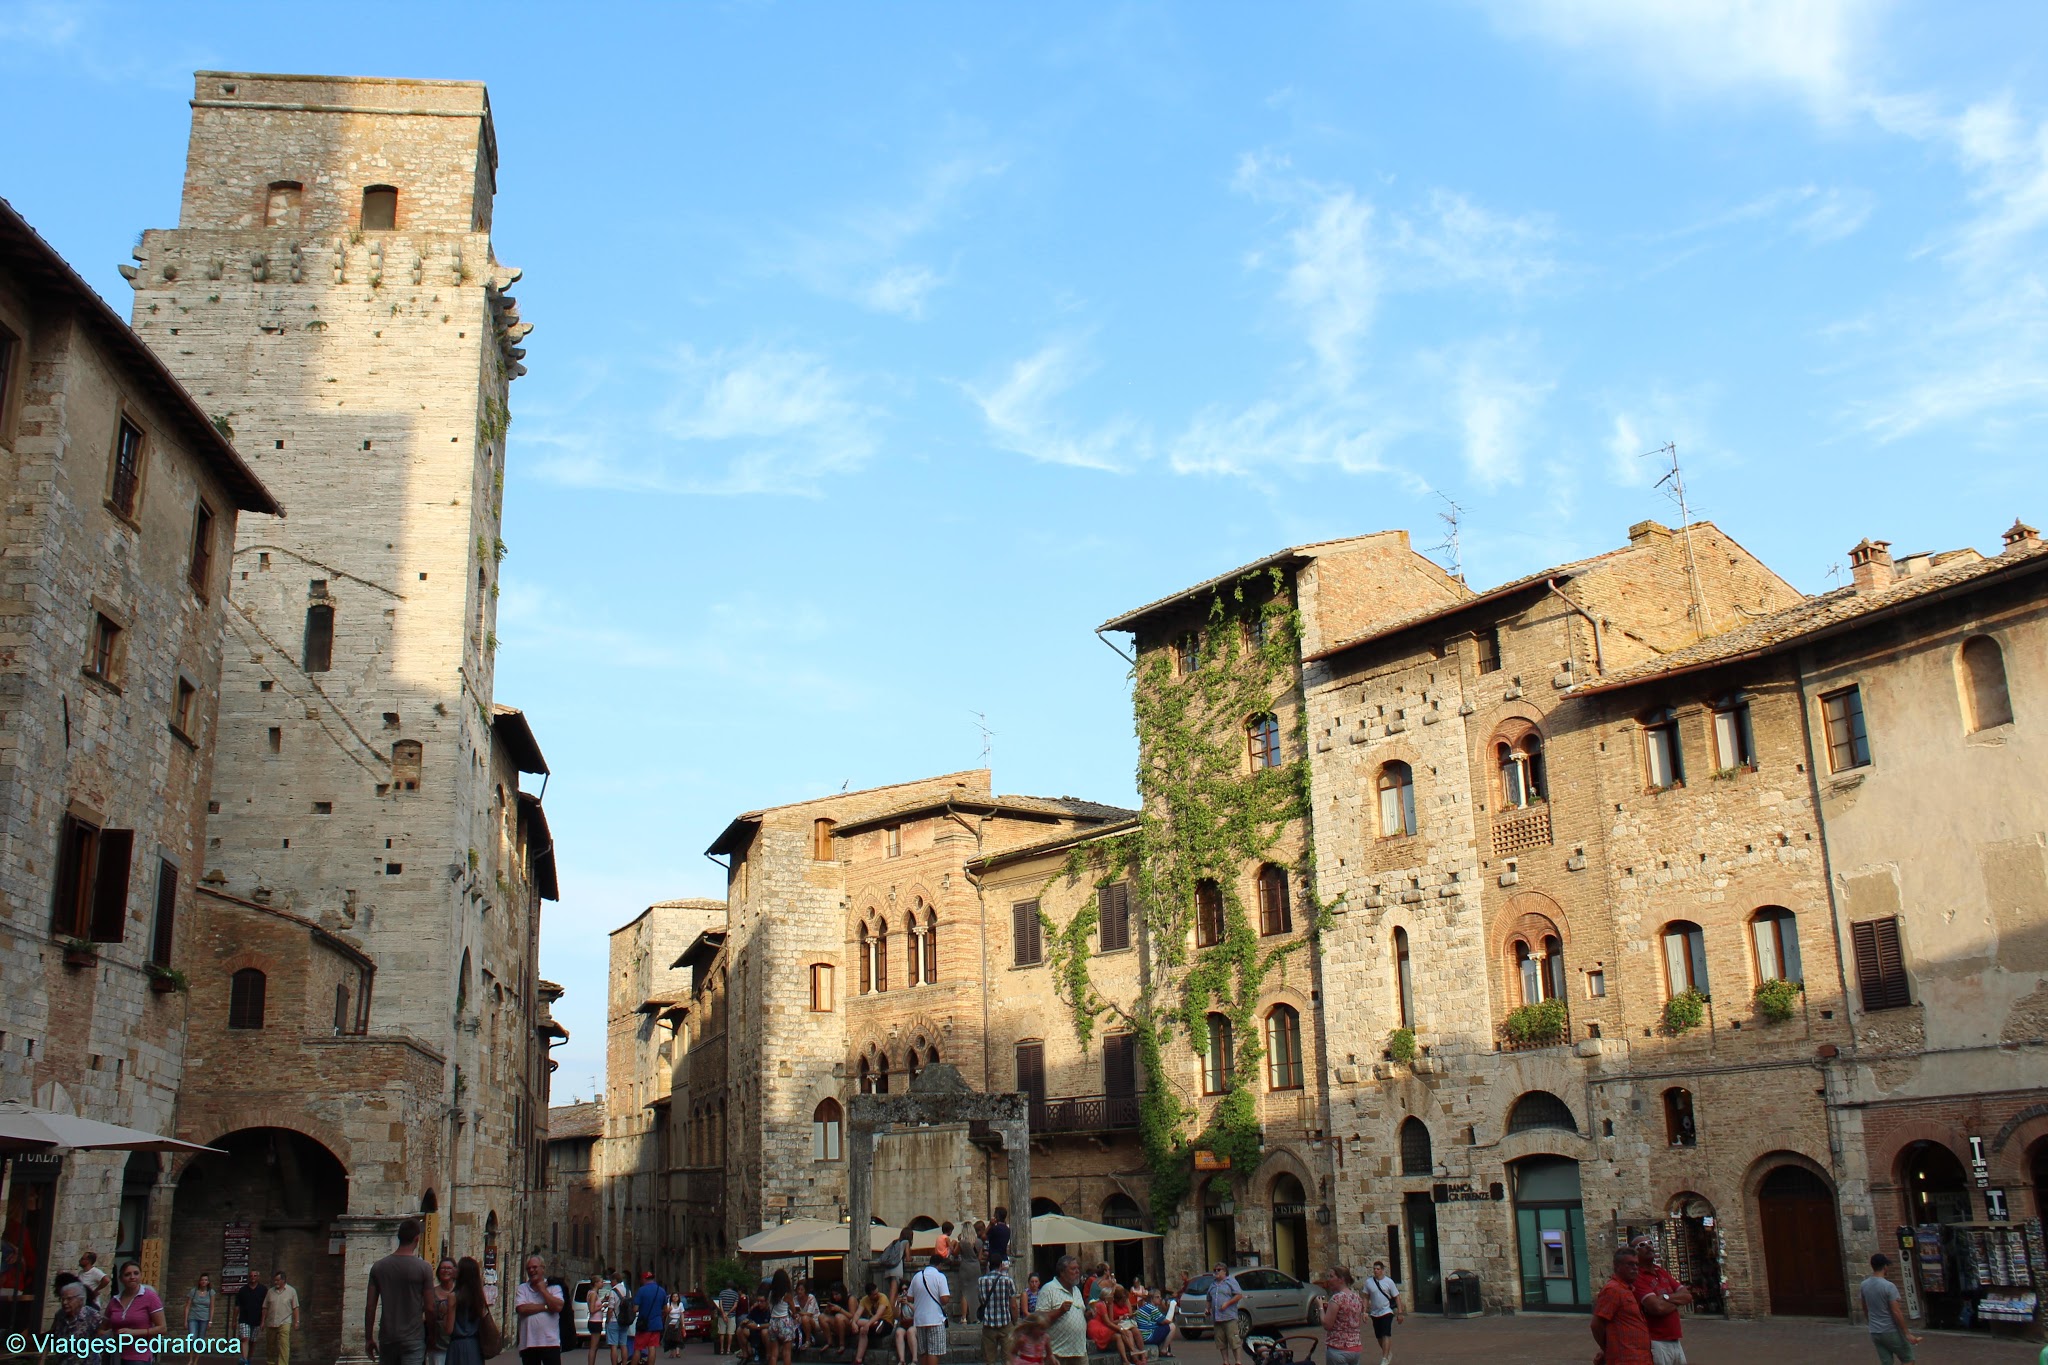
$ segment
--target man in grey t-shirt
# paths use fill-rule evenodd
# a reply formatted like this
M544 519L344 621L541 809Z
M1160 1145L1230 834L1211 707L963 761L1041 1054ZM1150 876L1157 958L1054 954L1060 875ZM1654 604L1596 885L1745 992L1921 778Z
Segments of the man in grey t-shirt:
M1906 1327L1907 1317L1901 1292L1889 1277L1890 1259L1880 1252L1872 1256L1870 1262L1872 1274L1859 1284L1859 1296L1865 1310L1868 1328L1881 1365L1915 1361L1913 1346L1923 1339L1909 1332Z

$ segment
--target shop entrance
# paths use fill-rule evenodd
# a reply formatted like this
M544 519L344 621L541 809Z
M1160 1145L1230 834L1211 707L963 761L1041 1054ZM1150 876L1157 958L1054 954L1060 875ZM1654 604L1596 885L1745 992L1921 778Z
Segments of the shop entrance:
M1833 1190L1820 1176L1798 1165L1783 1165L1771 1170L1758 1189L1758 1208L1771 1314L1840 1317L1848 1312Z
M1404 1215L1413 1272L1409 1282L1412 1305L1417 1311L1442 1312L1442 1288L1435 1204L1431 1195L1425 1192L1411 1192L1404 1195ZM1398 1278L1399 1267L1391 1267Z
M1205 1187L1202 1200L1204 1245L1206 1258L1205 1267L1220 1263L1230 1266L1237 1264L1234 1196L1229 1178L1219 1176L1211 1179Z
M51 1274L49 1259L56 1185L63 1166L63 1156L53 1152L11 1152L10 1182L5 1211L0 1211L0 1264L0 1327L9 1332L31 1332L47 1326L54 1307L44 1304L43 1289Z
M1713 1204L1698 1194L1684 1193L1674 1197L1667 1208L1662 1240L1666 1269L1693 1292L1695 1313L1720 1314L1726 1311L1722 1290L1720 1224Z
M1300 1181L1288 1173L1275 1177L1271 1187L1273 1242L1273 1266L1298 1279L1308 1280L1312 1273L1308 1265L1308 1240L1305 1195Z
M1108 1243L1109 1262L1118 1283L1127 1286L1145 1280L1145 1240L1128 1240ZM1108 1225L1134 1230L1143 1230L1142 1212L1136 1202L1127 1195L1118 1192L1104 1201L1101 1221Z
M1918 1141L1907 1147L1899 1158L1899 1175L1907 1206L1907 1220L1911 1225L1969 1223L1973 1215L1970 1188L1962 1163L1944 1144L1931 1141Z
M1592 1298L1584 1229L1579 1162L1559 1156L1535 1156L1509 1164L1513 1188L1523 1309L1535 1311L1570 1311L1591 1308Z

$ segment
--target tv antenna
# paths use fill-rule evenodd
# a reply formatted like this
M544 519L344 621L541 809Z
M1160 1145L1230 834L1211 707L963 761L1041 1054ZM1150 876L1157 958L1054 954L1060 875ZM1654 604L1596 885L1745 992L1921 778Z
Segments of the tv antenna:
M1430 549L1430 553L1445 553L1448 560L1447 569L1451 576L1463 580L1461 551L1461 519L1464 509L1446 494L1432 489L1448 510L1437 513L1439 519L1445 526L1445 540Z
M1676 443L1668 442L1662 446L1643 453L1642 457L1663 456L1669 466L1654 486L1663 489L1678 509L1691 603L1689 610L1697 637L1702 638L1711 632L1712 623L1694 550L1692 531L1692 519Z
M986 712L975 711L970 713L976 717L976 725L981 737L980 761L984 767L990 764L992 753L992 740L996 733L986 724Z

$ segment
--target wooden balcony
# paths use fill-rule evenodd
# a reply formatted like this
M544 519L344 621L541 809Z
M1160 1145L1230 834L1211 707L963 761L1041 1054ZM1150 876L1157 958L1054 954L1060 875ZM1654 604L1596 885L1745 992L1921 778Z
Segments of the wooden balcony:
M1029 1126L1032 1133L1060 1133L1083 1134L1135 1130L1139 1127L1139 1097L1132 1095L1103 1095L1034 1099L1030 1107Z

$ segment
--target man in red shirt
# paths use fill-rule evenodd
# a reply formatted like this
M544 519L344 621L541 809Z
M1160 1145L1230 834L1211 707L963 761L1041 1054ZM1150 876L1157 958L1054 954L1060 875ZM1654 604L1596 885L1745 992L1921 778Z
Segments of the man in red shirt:
M1638 1275L1634 1286L1648 1326L1654 1365L1687 1365L1682 1342L1682 1318L1677 1308L1693 1303L1693 1295L1666 1268L1657 1264L1654 1242L1648 1236L1636 1238L1634 1249L1638 1264Z
M1593 1365L1653 1365L1649 1335L1635 1287L1639 1266L1635 1252L1622 1246L1614 1252L1612 1276L1599 1293L1593 1309L1591 1328L1597 1347Z

